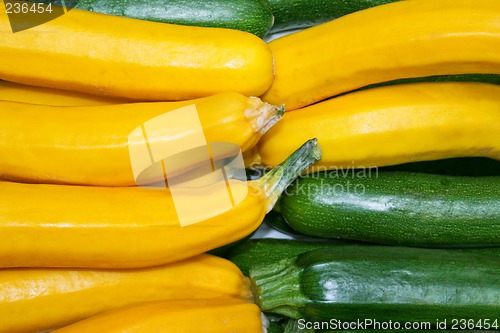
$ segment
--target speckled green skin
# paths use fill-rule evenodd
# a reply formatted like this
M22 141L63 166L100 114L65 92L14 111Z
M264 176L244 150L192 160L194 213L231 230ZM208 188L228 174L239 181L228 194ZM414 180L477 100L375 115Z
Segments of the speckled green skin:
M313 26L351 13L372 7L398 1L399 0L269 0L273 13L275 17L275 21L271 31L276 32Z
M237 265L245 275L248 275L249 271L255 267L275 263L287 258L293 258L302 253L319 248L331 248L340 245L344 245L349 242L312 242L296 240L276 239L265 238L263 239L254 239L243 242L232 249L225 257Z
M337 247L349 245L352 246L365 246L369 244L364 243L334 240L328 241L323 240L319 241L294 240L284 239L261 238L263 239L250 239L240 242L231 248L224 256L235 264L240 268L244 275L248 276L250 270L260 266L276 263L284 259L293 258L303 253L320 248L336 251ZM487 248L471 248L449 249L452 251L465 252L478 255L486 255L500 260L500 247L489 247Z
M106 14L159 22L197 26L227 28L245 31L263 37L271 27L273 23L273 14L267 0L80 0L75 8Z
M430 247L463 247L500 246L500 177L465 177L399 172L379 172L375 174L360 176L355 172L345 177L332 173L315 174L302 178L286 191L280 202L281 212L291 227L305 235L356 240L383 244Z
M291 259L252 270L251 277L257 302L263 310L283 314L295 319L326 320L335 319L346 321L369 318L380 321L405 322L447 320L451 325L451 320L458 318L497 320L500 313L500 261L495 258L448 250L378 246L340 246L334 249L317 249L300 255L295 259Z
M379 170L388 171L399 171L425 173L438 174L442 175L457 176L479 177L486 176L500 176L500 161L481 157L468 157L466 158L453 158L431 161L422 161L384 167Z

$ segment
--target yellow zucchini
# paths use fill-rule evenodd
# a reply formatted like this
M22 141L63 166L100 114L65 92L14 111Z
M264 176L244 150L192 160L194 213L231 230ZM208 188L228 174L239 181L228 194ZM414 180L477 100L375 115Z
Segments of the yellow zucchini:
M55 331L53 333L93 333L97 332L114 333L195 333L199 332L208 333L265 333L266 322L257 305L239 300L226 298L218 299L196 300L182 300L164 301L145 303L108 312L82 321Z
M76 91L93 94L143 100L182 100L203 97L226 91L234 91L250 96L259 96L267 90L273 79L273 57L268 45L259 38L249 33L228 29L196 27L167 24L106 15L73 9L57 19L24 31L13 33L6 12L4 3L0 1L0 79L33 85Z
M204 254L178 263L146 269L114 270L37 268L31 269L0 269L0 333L29 333L58 328L106 311L129 305L145 302L175 299L232 297L246 299L251 297L247 279L235 265L228 261L217 257ZM95 332L107 332L99 330Z
M136 184L129 153L129 135L138 127L147 121L172 110L191 105L196 106L203 131L207 142L228 142L238 145L243 151L255 145L263 133L282 117L282 109L267 104L254 97L249 98L237 93L223 93L199 99L179 102L165 102L137 103L65 108L0 101L0 179L29 182L110 186L130 186ZM189 138L190 130L167 137L165 133L172 133L176 128L176 124L162 131L147 133L149 142L165 141L173 145ZM187 166L179 165L172 173L182 172Z
M496 0L420 0L418 1L402 1L375 7L354 13L315 27L274 40L269 45L274 53L276 70L273 84L263 97L265 101L275 104L285 104L287 110L297 109L335 95L373 84L404 78L451 74L476 74L485 73L500 74L500 2Z
M312 136L316 137L323 150L323 157L313 168L317 169L362 168L399 164L409 162L459 157L481 156L500 160L500 86L481 83L420 83L377 88L349 94L285 114L281 122L264 136L257 147L257 152L250 153L248 163L261 159L262 163L271 166L295 149L303 139Z
M96 96L88 94L84 94L62 90L45 88L20 84L0 80L0 101L6 101L33 104L57 106L82 106L101 105L127 103L128 101L124 99L115 99Z
M0 268L11 267L77 267L100 268L128 268L153 266L173 262L194 256L241 239L253 232L261 223L265 215L274 205L282 191L304 170L320 158L320 153L315 140L310 140L280 165L260 179L250 182L231 179L215 181L209 185L191 190L176 189L175 198L169 189L156 189L140 187L108 187L72 186L0 182ZM188 225L183 224L177 210L179 202L189 203L199 222ZM222 205L228 196L228 188L232 194L232 204Z

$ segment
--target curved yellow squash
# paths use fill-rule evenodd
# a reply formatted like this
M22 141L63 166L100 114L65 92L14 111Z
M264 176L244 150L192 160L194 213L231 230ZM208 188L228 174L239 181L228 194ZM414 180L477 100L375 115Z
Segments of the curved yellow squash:
M193 181L186 187L171 186L169 178L169 188L73 186L0 182L0 268L13 267L76 267L99 268L131 268L155 266L182 260L239 240L250 234L260 225L266 213L271 210L284 189L304 171L322 156L316 140L312 139L303 144L300 148L278 166L259 179L251 182L222 178L213 179L210 184L203 184L193 187Z
M488 73L500 74L500 2L496 0L420 0L397 2L360 11L321 25L274 40L269 45L274 53L276 70L274 83L262 98L266 101L275 104L285 104L287 110L297 109L327 98L368 85L402 78L430 76L434 75Z
M500 86L476 83L420 83L378 88L352 93L285 114L281 122L264 136L257 147L258 153L248 157L256 161L260 158L263 164L273 166L300 145L304 138L317 137L323 151L323 158L312 167L321 169L356 168L392 165L409 162L459 157L482 156L500 160Z
M214 207L208 213L213 215L193 225L181 226L172 194L167 190L133 187L108 187L70 186L0 182L0 267L61 267L118 268L145 267L164 264L191 257L244 238L259 227L268 208L264 191L248 185L248 193L242 202L230 210ZM176 199L193 202L193 210L201 211L204 203L211 198L224 198L227 189L224 182L221 188L216 182L205 190L210 196L189 193L177 195ZM231 190L242 191L247 187L246 182L232 181Z
M225 91L235 91L250 96L259 96L268 89L273 79L273 56L267 44L253 34L227 29L193 27L151 22L107 15L73 9L64 15L47 23L16 33L12 32L3 2L0 2L0 79L33 85L77 91L99 95L144 100L182 100L202 97Z
M56 89L52 89L26 85L9 82L0 80L0 101L6 101L33 104L57 106L85 106L98 105L117 104L129 102L127 100L108 98L92 95Z
M136 103L69 108L37 105L0 101L0 179L28 182L111 186L130 186L136 184L129 153L129 135L137 128L147 121L168 112L186 106L195 105L207 142L229 142L237 145L244 151L255 145L263 133L281 117L282 110L265 103L254 97L249 98L237 93L223 93L201 99L178 102L166 102ZM178 126L174 123L170 129L167 125L162 131L148 132L148 142L165 142L174 146L179 142L184 142L191 134L189 129L177 134ZM184 166L180 166L171 173L183 172Z
M246 299L250 297L247 280L236 266L227 260L207 255L201 255L182 262L146 269L124 270L42 269L0 269L0 333L26 333L59 328L100 313L138 303L173 299L234 297ZM96 328L93 332L112 332ZM122 317L122 325L126 322Z
M257 305L229 298L198 300L178 300L146 303L115 310L82 321L55 331L53 333L93 333L97 332L116 333L225 333L264 333L265 329L260 310Z

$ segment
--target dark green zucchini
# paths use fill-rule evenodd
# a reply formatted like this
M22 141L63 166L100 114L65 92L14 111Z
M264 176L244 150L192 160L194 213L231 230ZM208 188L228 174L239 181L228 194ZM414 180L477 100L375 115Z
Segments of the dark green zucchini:
M276 211L270 211L266 216L264 220L264 224L265 223L274 229L284 234L295 237L303 237L305 236L301 234L297 232L297 231L290 227L286 221L280 213Z
M498 325L500 310L500 261L495 258L448 250L381 246L339 246L334 249L317 249L304 253L293 259L286 259L278 263L254 268L250 275L256 302L265 311L278 313L294 319L301 319L322 321L334 319L341 321L351 321L370 319L382 322L431 322L433 326L439 321L447 320L447 327L452 328L453 320L464 318L478 321L488 319L491 325L496 320Z
M221 257L224 257L228 255L232 250L241 246L250 240L251 238L255 233L255 231L249 235L240 240L220 247L209 251L206 253L213 255Z
M464 248L454 249L454 250L462 252L473 253L477 255L484 255L496 257L500 260L500 247L486 247L484 248Z
M381 171L398 171L426 173L455 176L467 176L471 177L492 176L500 176L500 161L481 157L467 157L465 158L455 158L431 161L414 162L380 168Z
M127 17L151 21L195 26L227 28L246 31L261 37L265 35L273 24L273 14L267 0L80 0L75 8L111 15Z
M375 84L371 85L355 90L356 91L370 89L385 86L389 86L402 84L406 84L426 82L474 82L494 84L500 85L500 74L452 74L450 75L442 75L432 76L413 78L406 78L389 81Z
M301 233L310 236L357 240L382 244L429 247L490 247L500 246L500 177L461 177L416 173L394 172L372 172L352 171L343 175L340 171L308 175L297 181L280 200L280 210L290 226Z
M361 10L397 1L398 0L269 0L275 19L271 32L277 32L300 28L304 28L316 25Z
M292 258L302 253L319 248L330 248L335 246L349 244L348 242L311 242L296 240L278 239L265 238L261 239L252 239L244 242L231 249L231 250L225 257L237 265L241 269L244 274L248 276L250 270L255 267L275 263L287 258Z
M231 248L225 253L224 257L236 264L247 277L250 270L256 267L272 264L288 258L293 258L302 253L321 248L336 251L336 247L348 245L355 246L357 245L366 246L366 243L359 243L347 241L336 240L332 240L328 242L322 239L321 241L263 238L259 239L251 239L240 242ZM449 251L465 252L479 255L486 255L491 257L500 259L500 246L493 248L476 248L454 249Z
M283 327L280 323L276 322L270 322L268 327L266 333L282 333L284 332L284 328Z

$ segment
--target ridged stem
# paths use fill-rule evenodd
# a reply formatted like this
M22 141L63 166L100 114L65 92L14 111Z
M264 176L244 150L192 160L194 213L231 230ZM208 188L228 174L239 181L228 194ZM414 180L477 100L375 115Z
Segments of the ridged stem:
M300 313L298 309L309 301L301 292L300 283L301 276L303 269L294 265L295 259L285 259L275 264L258 267L250 271L250 276L253 292L256 298L255 301L263 311L267 311L284 315L291 318L298 319L301 317Z
M275 106L268 103L262 101L256 97L250 97L248 100L248 105L245 111L245 116L250 122L256 133L264 134L266 132L280 120L284 114L285 111L284 106Z
M287 187L309 167L320 159L321 159L321 150L317 143L317 139L311 139L305 143L284 161L259 179L251 182L253 186L262 190L265 192L267 210L268 212L272 209L283 192Z

